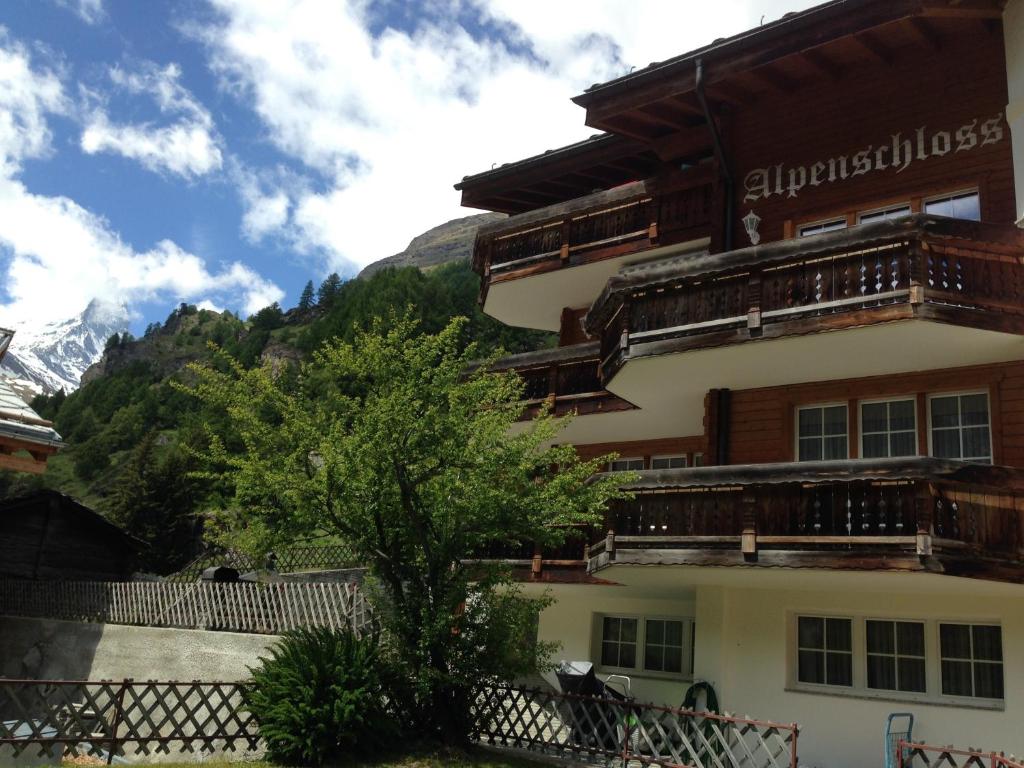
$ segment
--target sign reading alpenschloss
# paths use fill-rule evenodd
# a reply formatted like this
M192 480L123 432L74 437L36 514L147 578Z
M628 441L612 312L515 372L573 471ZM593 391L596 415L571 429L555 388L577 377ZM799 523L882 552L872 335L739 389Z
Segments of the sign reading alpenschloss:
M794 199L802 189L854 178L873 172L895 169L896 173L902 173L913 163L970 150L976 147L998 143L1004 138L1003 113L983 121L977 118L953 131L943 130L930 133L926 127L919 127L912 135L893 134L890 141L868 147L851 155L841 155L804 166L786 167L782 164L752 170L744 177L745 194L744 202L752 202L783 194Z

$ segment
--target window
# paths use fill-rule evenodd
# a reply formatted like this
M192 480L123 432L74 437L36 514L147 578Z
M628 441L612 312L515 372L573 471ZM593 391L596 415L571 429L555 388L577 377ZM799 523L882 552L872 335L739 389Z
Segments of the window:
M1001 627L994 625L941 623L939 628L940 644L942 692L946 695L993 699L1004 699L1003 666Z
M838 219L810 224L800 226L798 233L799 237L804 237L837 230L845 229L847 225L845 217Z
M651 469L670 469L685 468L687 465L687 459L685 455L675 455L671 456L657 456L652 458Z
M931 442L932 456L984 463L991 463L992 459L988 398L987 393L973 393L936 396L930 398Z
M798 620L798 681L805 683L850 687L853 683L853 662L852 619L800 616Z
M683 670L683 658L684 651L683 634L684 628L682 620L660 619L645 619L644 670L680 674Z
M867 687L871 689L923 693L926 689L925 628L924 622L866 620L866 633Z
M914 399L861 403L861 458L878 458L917 455L916 404Z
M861 224L877 221L894 219L911 214L911 207L908 203L895 206L861 213L858 216L858 223Z
M595 644L599 643L600 667L611 670L631 670L639 674L650 673L654 676L688 676L692 674L695 625L692 618L651 616L620 616L595 614Z
M633 669L636 665L638 629L638 619L621 617L605 616L603 620L601 652L601 665L606 667L627 668Z
M699 452L693 454L693 467L700 467L704 466L704 454Z
M941 197L925 201L924 208L925 213L968 220L980 221L981 217L979 195L977 191L969 191Z
M797 414L798 460L804 461L847 459L848 455L847 416L847 406L843 404L805 407L799 408Z
M612 461L609 466L609 471L614 472L639 471L644 469L644 459L640 457L638 458L622 458Z

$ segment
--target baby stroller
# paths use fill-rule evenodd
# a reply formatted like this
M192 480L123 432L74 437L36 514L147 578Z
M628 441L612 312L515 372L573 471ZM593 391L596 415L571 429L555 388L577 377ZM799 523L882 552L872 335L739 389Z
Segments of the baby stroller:
M596 677L592 663L583 661L568 662L562 661L556 669L555 673L563 693L584 697L589 699L568 698L564 703L563 718L570 727L572 743L585 749L614 754L622 749L622 735L628 709L620 704L628 702L629 680L621 676L611 676L625 681L625 693L621 693L610 686L608 680L602 681Z

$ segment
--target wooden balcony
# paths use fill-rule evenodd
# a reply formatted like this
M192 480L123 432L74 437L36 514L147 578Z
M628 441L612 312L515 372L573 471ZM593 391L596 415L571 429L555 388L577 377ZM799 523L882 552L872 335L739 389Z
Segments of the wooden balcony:
M729 466L641 472L640 479L629 485L635 498L614 502L605 519L606 536L589 547L589 567L592 572L616 565L741 565L858 570L926 571L1018 582L1024 579L1024 470L915 457L894 459Z
M631 182L614 188L510 217L479 228L474 248L473 267L481 276L481 300L484 304L493 285L570 267L581 266L641 252L661 246L708 237L711 228L713 188L710 170L700 166L671 181L662 179ZM605 275L584 300L587 304L596 296L605 280ZM570 300L557 306L555 312L568 305L578 306Z
M778 242L720 254L681 257L628 268L610 280L584 320L588 334L601 338L602 379L606 384L629 359L729 345L752 340L777 338L915 319L1024 335L1024 233L1012 226L985 224L917 214L895 221L875 223L811 237Z
M494 370L516 370L523 379L525 387L523 419L533 418L544 403L550 404L555 415L563 415L571 412L580 415L633 409L633 405L605 390L598 375L599 359L599 345L596 341L582 344L505 357L493 366Z

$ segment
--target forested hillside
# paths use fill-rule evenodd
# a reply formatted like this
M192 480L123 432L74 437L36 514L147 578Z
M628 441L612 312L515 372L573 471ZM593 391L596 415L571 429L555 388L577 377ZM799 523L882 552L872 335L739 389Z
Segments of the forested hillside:
M244 366L273 365L285 376L329 338L352 339L356 329L411 307L424 332L437 332L455 315L469 317L467 341L478 341L484 353L500 348L512 354L553 344L550 334L507 328L481 313L476 304L478 279L466 262L454 262L423 272L413 267L385 269L363 279L343 282L333 274L318 289L308 285L297 307L284 311L274 304L244 321L230 312L218 313L183 304L162 323L151 324L141 338L112 336L102 359L83 378L83 385L71 395L37 396L32 405L44 418L52 419L68 446L50 461L45 476L0 474L0 495L17 495L39 487L53 488L74 496L151 544L146 566L156 572L172 570L194 553L205 509L218 502L218 489L187 476L194 464L188 448L202 439L203 423L223 418L222 414L204 412L196 401L172 385L188 378L187 363L212 359L211 342L229 353Z

